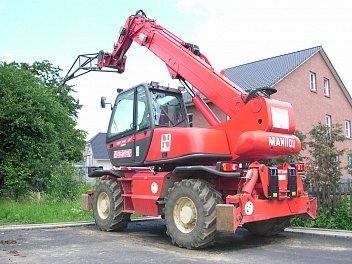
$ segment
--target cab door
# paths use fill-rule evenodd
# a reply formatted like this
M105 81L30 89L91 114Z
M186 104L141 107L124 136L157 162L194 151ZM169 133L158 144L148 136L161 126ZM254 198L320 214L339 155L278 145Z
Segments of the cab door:
M109 125L107 136L107 147L111 162L115 166L142 166L146 157L149 147L151 139L151 119L148 95L145 85L141 85L127 90L119 94L115 102Z

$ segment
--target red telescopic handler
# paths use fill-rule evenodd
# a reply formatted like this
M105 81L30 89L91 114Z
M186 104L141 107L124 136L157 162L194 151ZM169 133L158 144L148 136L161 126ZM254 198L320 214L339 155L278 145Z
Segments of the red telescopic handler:
M100 51L99 53L79 55L62 83L91 71L106 71L124 73L127 51L133 42L151 51L165 63L172 79L178 79L182 86L177 89L162 86L157 82L143 83L125 90L119 90L116 100L112 107L112 113L107 133L106 145L114 170L94 170L89 176L102 178L95 190L83 195L83 210L93 210L94 219L99 228L106 231L121 230L127 227L131 213L153 216L161 216L165 221L167 232L176 246L192 249L202 248L213 244L218 232L235 232L239 225L256 235L271 236L283 231L289 225L291 216L298 215L304 218L316 218L316 198L310 198L304 188L297 165L286 163L273 167L260 164L261 160L280 158L298 153L301 148L301 141L294 135L295 121L293 109L290 103L270 99L270 95L277 91L272 86L245 91L224 76L224 71L217 72L197 45L187 43L146 16L141 9L135 15L129 16L111 53ZM210 125L206 128L190 127L182 93L188 92L193 103ZM200 96L195 92L194 88L228 116L228 120L221 122ZM107 104L103 96L101 102L103 108Z

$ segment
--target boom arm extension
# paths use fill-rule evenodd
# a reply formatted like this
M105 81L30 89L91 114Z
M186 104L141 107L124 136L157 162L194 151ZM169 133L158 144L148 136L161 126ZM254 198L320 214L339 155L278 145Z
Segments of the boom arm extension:
M115 69L120 73L124 72L127 57L126 54L133 41L140 45L145 47L151 51L163 61L165 62L170 74L173 79L187 80L191 85L195 87L226 114L231 117L237 114L245 104L245 100L249 94L233 83L223 75L224 71L217 73L208 60L200 51L198 46L192 44L186 43L169 31L156 23L155 20L147 18L144 12L140 10L136 14L129 17L124 26L120 31L120 35L114 49L111 53L104 52L98 64L98 68L107 67ZM219 122L216 117L212 121L211 126ZM199 101L200 97L193 100Z
M76 78L85 74L92 71L111 72L117 72L117 70L108 70L102 69L97 66L97 62L101 60L100 55L101 57L103 53L102 51L98 53L86 54L84 54L78 55L76 59L73 64L64 78L59 85L63 85L68 81L72 79Z

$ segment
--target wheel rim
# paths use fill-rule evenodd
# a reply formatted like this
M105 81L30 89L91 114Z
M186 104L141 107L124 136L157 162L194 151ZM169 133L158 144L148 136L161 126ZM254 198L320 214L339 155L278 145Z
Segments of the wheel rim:
M104 192L103 192L98 196L97 205L97 209L99 216L102 219L107 219L110 213L110 200L108 194Z
M187 197L182 197L177 200L177 201L174 208L173 214L175 222L176 225L179 230L184 233L190 233L195 228L197 221L197 211L195 206L192 200Z

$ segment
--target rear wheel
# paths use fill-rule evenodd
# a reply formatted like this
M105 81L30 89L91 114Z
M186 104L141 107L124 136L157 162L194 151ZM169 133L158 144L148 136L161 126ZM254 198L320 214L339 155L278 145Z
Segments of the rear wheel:
M290 225L290 217L282 217L278 218L275 218L261 221L246 223L242 226L245 228L251 233L258 236L271 236L275 235L284 231L284 229Z
M128 223L130 220L130 214L121 212L123 209L124 203L122 195L123 191L120 182L115 180L102 180L98 185L94 192L93 197L93 215L96 223L99 228L104 231L118 231L122 230L127 227Z
M216 224L216 205L219 203L223 203L220 192L216 190L214 186L207 182L202 180L190 179L175 183L173 188L169 189L169 194L166 199L165 212L165 219L167 231L167 234L171 237L173 244L190 249L202 248L213 244L217 235Z

